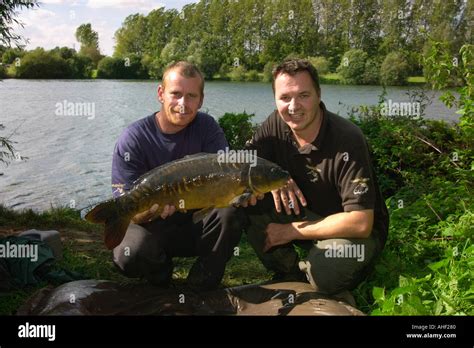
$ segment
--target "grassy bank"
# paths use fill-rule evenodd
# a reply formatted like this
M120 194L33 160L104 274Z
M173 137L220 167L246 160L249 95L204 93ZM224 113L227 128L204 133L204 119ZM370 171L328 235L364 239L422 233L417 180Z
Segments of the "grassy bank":
M67 208L58 208L40 213L36 213L30 210L19 212L8 209L0 205L0 237L33 228L43 230L54 229L60 231L64 252L63 259L56 264L55 268L62 268L82 274L85 279L107 279L125 283L141 281L127 278L118 273L112 262L111 252L106 249L102 241L102 230L101 226L90 223L81 219L79 211ZM254 283L270 279L271 275L265 270L256 257L244 237L240 243L234 256L229 263L223 281L223 286L228 287L244 284ZM36 286L0 294L0 315L6 315L13 314L22 303L37 290L49 284L44 282ZM188 272L195 258L174 258L175 268L173 276L175 282L184 282Z
M223 76L217 74L213 77L212 81L223 81L246 82L265 82L265 78L263 73L256 73L252 74L244 73L238 77L225 75ZM321 84L342 84L342 80L340 74L336 73L327 73L319 76ZM405 86L421 85L425 85L427 80L422 76L413 76L407 78ZM10 66L10 68L6 70L6 75L2 78L15 78L14 68ZM94 69L91 73L91 79L98 79L98 70Z

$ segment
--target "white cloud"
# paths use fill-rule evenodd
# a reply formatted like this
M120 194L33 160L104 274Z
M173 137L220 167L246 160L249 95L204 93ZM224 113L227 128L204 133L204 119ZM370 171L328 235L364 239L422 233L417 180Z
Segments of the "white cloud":
M75 32L76 28L74 25L62 24L51 24L46 28L40 26L26 27L19 33L25 38L29 39L28 49L33 49L37 47L42 47L46 49L51 49L57 46L63 47L61 46L74 47L75 44L78 50L78 44L75 38Z
M92 8L108 8L125 9L129 9L135 12L143 11L144 12L148 12L152 10L157 8L164 7L163 4L156 1L144 0L88 0L87 5L85 6Z
M37 47L43 47L46 49L51 49L57 46L65 46L72 47L76 42L75 35L76 25L64 21L64 16L42 8L36 8L27 11L23 11L19 19L24 25L24 27L14 27L14 32L24 38L29 40L27 47L27 49L33 49Z
M23 12L20 18L18 19L26 26L35 25L39 25L40 23L44 23L44 21L49 21L54 17L57 15L53 12L48 10L37 8L31 10Z
M105 21L98 22L92 22L92 28L98 32L99 36L99 43L100 49L102 54L111 55L113 54L113 49L115 45L114 34L118 28L112 27Z

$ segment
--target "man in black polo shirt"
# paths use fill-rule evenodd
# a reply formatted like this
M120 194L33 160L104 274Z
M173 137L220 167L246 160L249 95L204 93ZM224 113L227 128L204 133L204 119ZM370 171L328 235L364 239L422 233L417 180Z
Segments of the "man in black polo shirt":
M276 67L273 73L273 89L277 108L262 125L247 144L248 149L256 149L259 156L275 162L288 171L292 178L285 188L272 192L273 200L270 195L255 206L245 209L251 222L247 230L248 240L267 269L277 272L275 279L286 280L299 280L305 271L307 278L318 291L331 294L354 288L364 279L371 267L374 259L382 250L387 237L388 225L388 213L374 174L366 141L360 129L350 121L328 111L321 101L321 93L316 69L306 60L289 60ZM307 260L301 262L293 244L301 246L309 251Z

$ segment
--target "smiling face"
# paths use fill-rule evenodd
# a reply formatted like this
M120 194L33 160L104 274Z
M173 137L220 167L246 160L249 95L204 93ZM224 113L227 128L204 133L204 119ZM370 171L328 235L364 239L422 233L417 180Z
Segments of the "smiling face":
M193 77L184 77L177 68L168 72L164 77L163 84L158 87L158 98L162 106L161 110L158 117L158 121L163 132L168 133L175 133L183 129L194 120L200 107L202 106L203 99L202 86L203 82L199 76Z
M274 83L276 105L280 116L295 134L305 133L317 128L317 122L320 111L320 98L319 94L315 88L313 82L309 73L304 70L293 75L282 73L276 76Z

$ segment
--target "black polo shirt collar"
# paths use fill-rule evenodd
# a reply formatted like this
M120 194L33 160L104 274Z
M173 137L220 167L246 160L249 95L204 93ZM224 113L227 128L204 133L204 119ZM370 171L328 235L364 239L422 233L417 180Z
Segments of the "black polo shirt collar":
M317 151L321 149L323 143L326 136L330 116L327 110L325 105L321 100L320 105L322 112L323 118L321 126L318 135L315 139L311 144L312 145L310 149L306 148L300 148L289 126L285 122L281 122L284 124L285 134L286 140L291 144L292 144L296 151L293 152L301 154L307 154L313 151Z

